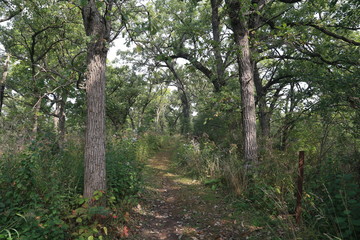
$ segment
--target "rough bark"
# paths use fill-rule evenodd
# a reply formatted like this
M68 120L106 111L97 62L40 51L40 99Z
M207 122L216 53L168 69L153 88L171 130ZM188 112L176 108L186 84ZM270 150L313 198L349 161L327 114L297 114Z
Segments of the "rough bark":
M255 90L253 68L251 63L251 59L249 43L249 32L246 20L240 14L243 7L238 0L226 0L231 25L234 35L235 44L238 46L237 59L239 70L239 79L241 87L241 108L242 112L244 157L246 167L251 167L257 164L258 160L258 148L256 136L256 114L254 92Z
M256 114L254 94L254 90L255 90L253 78L253 73L251 65L250 56L248 37L248 32L245 33L239 40L238 44L241 49L241 53L238 59L239 64L240 68L240 75L241 91L242 113L244 133L244 147L245 161L250 165L257 162L257 150L256 127Z
M0 84L0 117L2 113L3 99L4 101L5 86L8 73L8 69L10 61L10 56L9 53L4 63L3 68L3 72Z
M87 47L87 61L86 84L86 93L87 115L85 140L84 183L84 198L91 198L95 191L106 191L106 175L105 152L105 80L106 60L108 49L107 44L110 39L110 22L103 16L102 16L97 8L94 0L89 0L87 4L82 10L83 21L86 33L86 35L92 38Z

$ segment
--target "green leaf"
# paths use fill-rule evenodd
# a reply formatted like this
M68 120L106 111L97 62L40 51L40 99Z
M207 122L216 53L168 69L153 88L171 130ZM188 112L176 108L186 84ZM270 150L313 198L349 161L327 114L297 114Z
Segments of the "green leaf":
M86 0L80 0L80 5L83 7L87 5L88 1Z
M104 6L104 2L102 1L96 1L96 7L98 8L102 8Z
M83 204L85 201L85 199L83 198L79 198L78 201L79 204Z
M11 240L13 239L11 236L11 232L7 229L4 230L7 232L8 236L9 237L6 239Z
M346 215L348 215L352 212L349 210L345 210L342 212Z
M16 213L16 215L22 218L26 221L28 220L25 218L26 217L19 213Z
M335 220L336 223L339 224L343 223L347 220L345 218L341 217L336 217Z
M17 234L17 238L21 237L20 236L19 232L15 229L13 228L10 229L15 232Z
M82 222L82 218L78 217L76 220L77 223L81 223Z
M138 54L139 53L142 51L142 47L138 45L137 44L135 50Z

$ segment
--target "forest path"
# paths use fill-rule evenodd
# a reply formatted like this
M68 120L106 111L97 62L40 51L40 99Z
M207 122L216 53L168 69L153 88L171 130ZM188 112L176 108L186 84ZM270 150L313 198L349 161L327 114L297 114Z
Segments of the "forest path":
M231 207L224 199L224 195L200 184L200 182L174 173L172 169L170 160L172 152L171 149L166 149L157 154L152 158L148 160L144 173L145 190L141 197L140 204L133 209L134 222L130 228L131 230L130 239L139 239L143 240L160 239L174 240L181 239L185 240L189 239L194 240L198 239L215 240L247 239L247 236L254 234L258 229L254 228L244 227L243 222L238 220L234 219Z

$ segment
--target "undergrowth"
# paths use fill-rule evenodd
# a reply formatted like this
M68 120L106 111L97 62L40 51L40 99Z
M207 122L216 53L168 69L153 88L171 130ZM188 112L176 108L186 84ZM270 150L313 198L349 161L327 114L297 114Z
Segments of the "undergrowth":
M217 145L206 138L190 139L176 138L176 154L173 159L177 167L187 174L202 180L204 184L214 189L222 188L228 190L229 195L228 199L233 203L235 214L239 220L246 218L251 224L262 229L276 239L358 239L360 235L360 191L357 173L340 171L341 166L346 160L337 158L329 160L316 167L316 155L309 150L306 161L304 193L302 203L302 221L299 225L295 222L294 211L296 202L297 156L297 151L272 151L264 156L255 174L250 175L244 170L240 151L236 145L231 145L226 148Z
M52 239L56 240L73 239L116 239L126 236L128 231L126 224L128 217L128 208L136 203L136 196L142 185L141 173L144 160L154 153L161 145L161 139L153 134L146 134L138 139L131 138L113 139L108 142L106 158L107 164L107 176L108 188L107 192L95 192L93 199L106 198L107 208L88 206L88 199L82 198L83 184L83 147L78 139L69 139L62 150L58 145L54 136L50 134L45 134L20 151L9 151L2 154L0 161L0 239L19 239L23 240L34 239Z

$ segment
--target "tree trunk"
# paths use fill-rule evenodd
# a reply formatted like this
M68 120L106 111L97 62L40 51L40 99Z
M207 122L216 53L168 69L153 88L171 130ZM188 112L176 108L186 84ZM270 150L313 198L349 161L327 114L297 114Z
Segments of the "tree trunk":
M186 94L185 91L180 91L181 97L182 109L181 126L181 133L185 135L186 134L190 132L190 105Z
M85 138L84 185L84 198L91 198L95 191L106 191L106 172L105 149L105 81L106 61L108 49L107 44L110 38L110 23L106 18L102 16L97 8L94 0L88 0L87 5L83 7L82 12L83 19L86 35L93 38L87 47L86 97L87 109L86 133Z
M66 99L62 99L61 103L60 101L59 118L59 125L58 129L59 137L60 146L62 146L65 140L65 134L66 130L65 126L66 122L65 111L65 105Z
M66 121L65 114L65 107L66 97L63 97L59 100L57 100L56 105L56 107L54 119L54 126L56 133L57 131L59 142L59 147L62 148L65 140L65 119Z
M241 52L238 57L238 62L240 70L241 96L242 113L244 133L244 147L245 161L249 165L256 165L257 161L257 150L256 127L256 114L254 94L253 70L251 65L250 56L248 37L248 32L247 30L241 38L239 35L239 40L238 44L241 49Z
M281 135L280 150L285 151L287 150L289 144L288 141L290 133L294 127L293 116L295 106L294 91L294 83L291 83L290 86L289 92L286 99L285 110L285 115L283 125L281 131Z
M88 63L86 88L87 98L87 120L86 125L85 148L85 163L84 186L84 197L88 198L93 195L94 191L106 189L106 177L105 154L105 77L106 55L98 54L89 49L88 56Z
M181 130L180 130L182 134L186 134L190 132L190 103L185 88L185 86L181 78L175 69L172 63L168 61L164 61L166 65L172 73L174 77L176 80L176 84L180 97L182 109L182 114L180 119L181 121Z
M254 83L253 69L251 61L249 42L249 33L246 21L240 14L243 10L239 0L227 0L228 12L234 36L235 42L238 47L237 60L239 68L239 79L241 87L241 104L243 128L244 154L245 167L249 168L257 164L258 160L258 155L257 157L258 149L256 135L256 114L254 92L255 88Z
M215 90L215 92L220 92L222 87L226 85L224 73L225 71L223 60L221 54L221 50L220 29L220 22L219 11L219 7L221 3L221 0L211 0L212 16L212 20L213 46L213 50L215 58L216 66L216 81L213 81Z
M161 133L161 120L163 109L162 103L160 101L159 105L156 110L155 126L155 130L157 133Z
M260 140L262 144L262 148L266 150L269 146L268 145L270 137L270 117L271 115L268 109L268 107L266 101L266 92L263 87L262 83L256 63L253 63L254 67L254 79L255 87L257 95L258 111L258 115L260 126L261 133Z
M10 61L10 54L8 54L3 66L3 72L0 84L0 117L2 113L3 99L4 101L5 86L8 73L8 69Z

